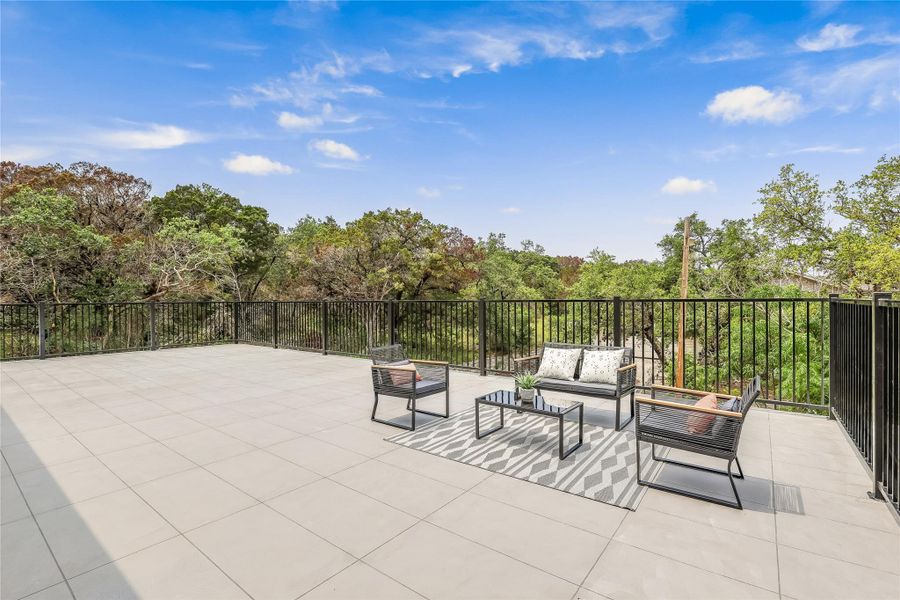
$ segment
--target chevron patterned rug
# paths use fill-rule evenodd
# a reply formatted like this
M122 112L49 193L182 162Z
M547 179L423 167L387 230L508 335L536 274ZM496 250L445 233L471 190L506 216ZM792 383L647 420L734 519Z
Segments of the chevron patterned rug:
M469 409L419 428L387 439L400 445L598 501L635 511L647 487L637 485L633 433L627 430L619 432L585 423L583 445L563 461L558 459L558 421L537 415L507 411L504 428L479 440L474 435L475 409ZM499 423L498 411L482 408L482 431L487 431ZM651 471L648 446L643 449L645 477L654 478L661 463L655 462ZM577 441L577 422L566 421L566 446Z

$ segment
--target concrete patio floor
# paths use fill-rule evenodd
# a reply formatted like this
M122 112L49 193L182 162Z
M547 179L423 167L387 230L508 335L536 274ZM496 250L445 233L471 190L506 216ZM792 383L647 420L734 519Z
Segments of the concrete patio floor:
M754 408L743 431L740 456L748 478L739 485L748 508L743 512L650 489L636 513L397 446L383 439L401 431L370 422L371 382L367 360L241 345L219 346L2 363L2 588L2 599L182 598L186 599L397 598L900 598L900 529L885 504L866 499L867 475L836 422ZM510 379L453 371L451 412L470 408L475 395L510 386ZM666 467L661 476L699 486L721 485ZM588 410L587 420L611 426L613 403L605 410Z

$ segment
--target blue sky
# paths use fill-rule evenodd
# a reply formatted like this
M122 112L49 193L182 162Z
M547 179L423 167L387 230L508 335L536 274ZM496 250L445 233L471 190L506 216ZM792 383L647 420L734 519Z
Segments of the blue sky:
M556 254L584 255L597 246L623 259L656 257L655 243L679 217L696 210L708 221L752 216L758 189L787 161L822 176L823 183L855 179L884 154L900 153L900 12L896 4L856 3L537 4L273 3L1 3L0 140L3 158L32 164L92 160L145 177L160 194L177 184L208 182L268 211L284 227L306 214L346 221L374 208L411 207L476 237L502 230L514 242L530 238Z

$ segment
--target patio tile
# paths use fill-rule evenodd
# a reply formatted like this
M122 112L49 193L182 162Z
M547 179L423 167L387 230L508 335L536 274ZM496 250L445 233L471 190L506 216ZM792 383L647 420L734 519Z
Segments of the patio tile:
M66 583L60 583L40 591L34 594L27 596L27 600L72 600L73 597Z
M346 424L334 428L323 430L310 435L321 440L373 458L395 450L397 445L384 441L383 436L368 430L361 429L352 425Z
M839 472L788 463L775 462L773 466L774 482L782 483L840 494L858 497L862 496L869 488L871 484L862 467L850 472Z
M207 471L198 468L158 479L134 488L142 497L179 530L183 532L216 520L254 504L255 500Z
M124 488L125 484L111 471L95 457L88 457L42 469L38 469L17 475L18 481L26 500L34 513L40 513Z
M154 402L146 400L141 400L140 402L130 403L122 405L107 407L109 412L126 422L132 423L152 418L156 418L172 414L172 411Z
M196 465L162 444L155 442L150 443L105 454L99 457L106 466L129 485L134 486L168 475L194 468Z
M896 534L898 525L885 502L871 499L862 494L857 497L849 496L827 492L804 487L801 491L801 499L804 514L827 519L861 527L866 527Z
M362 562L357 562L321 584L303 596L303 600L414 600L424 598L413 591Z
M744 502L744 510L738 510L658 490L649 489L641 501L640 509L651 509L711 526L717 529L732 531L774 542L776 537L775 512L771 507Z
M573 495L560 492L554 489L499 474L494 474L473 488L471 492L539 514L544 514L549 506L553 507L553 519L605 537L611 537L629 511L614 506Z
M29 518L0 526L0 598L17 599L61 582L63 578L34 520Z
M703 569L703 562L689 546L684 548L679 560L672 559L625 544L613 540L583 583L584 587L613 599L655 598L728 600L749 599L777 599L779 594ZM743 554L730 557L735 570L741 569Z
M807 515L798 515L779 513L777 517L778 533L778 543L844 561L882 570L900 575L900 536L897 531L887 532L841 523Z
M29 509L13 477L3 477L0 480L0 522L7 523L31 516Z
M207 469L256 499L266 500L305 485L320 478L318 474L296 465L289 461L261 450L256 450L207 465Z
M190 532L187 537L254 598L291 599L303 594L352 563L352 557L317 537L266 506L259 505Z
M219 430L252 445L259 447L265 447L299 437L298 433L258 418L222 426Z
M288 410L263 417L263 420L273 423L301 434L308 434L323 430L332 428L341 424L338 421L312 414L304 410Z
M378 461L370 461L335 474L332 479L371 497L386 503L407 513L422 518L441 507L464 492L460 489Z
M608 543L608 539L479 495L465 494L426 518L432 523L540 569L545 570L579 585ZM552 515L553 509L549 508L544 513Z
M161 442L195 463L202 465L254 450L253 446L221 432L210 429L201 431L169 439Z
M366 456L347 450L311 437L302 437L268 447L268 451L321 475L328 476L353 466L369 460Z
M140 421L132 423L132 426L154 439L159 440L165 440L177 437L207 429L207 426L177 413Z
M392 465L442 482L463 489L469 489L492 475L490 471L467 465L445 458L432 455L424 452L398 446L394 451L379 456L378 460Z
M267 504L289 518L355 556L361 557L417 522L415 518L360 493L329 480L324 479L271 500Z
M176 537L74 578L69 582L78 598L113 598L120 600L179 598L186 600L245 600L249 597L201 553L182 537Z
M628 515L613 539L634 546L677 560L684 560L688 551L694 564L702 565L704 569L774 591L778 591L778 569L775 544L770 542L709 526L649 509L643 509ZM740 562L740 569L735 566L735 548L740 548L740 555L746 559Z
M79 441L95 454L102 454L147 443L153 440L130 425L125 423L101 429L95 429L75 434Z
M577 586L430 524L421 522L379 548L365 559L366 563L429 599L456 598L481 598L488 592L494 598L526 599L569 598L576 592Z
M796 549L782 546L779 549L779 558L782 594L798 600L845 600L851 598L857 598L871 600L894 600L900 596L900 577L896 574L868 568Z
M107 411L99 408L84 408L73 412L54 414L54 416L62 426L72 433L104 428L123 423L122 421Z
M10 446L27 442L35 443L41 440L63 436L69 433L55 419L48 414L42 412L32 417L25 419L14 418L6 412L5 407L0 415L0 445L5 449Z
M24 471L42 468L69 461L90 456L90 452L73 436L69 435L58 436L4 447L1 452L6 459L12 472L19 473Z
M248 420L248 416L237 411L218 406L208 406L206 407L188 411L181 413L185 416L210 427L219 427L241 421Z
M175 536L177 532L136 494L127 489L101 496L59 509L38 515L37 519L58 562L66 577L70 578L121 557Z

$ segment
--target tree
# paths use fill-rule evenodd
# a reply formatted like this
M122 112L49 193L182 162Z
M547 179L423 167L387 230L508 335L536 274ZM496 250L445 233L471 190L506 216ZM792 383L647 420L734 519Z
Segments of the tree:
M91 162L76 162L66 168L59 164L51 164L35 167L7 161L0 164L0 198L5 199L15 195L25 187L35 190L51 189L75 201L74 220L81 225L93 227L98 233L116 236L132 233L142 228L145 210L151 187L147 180Z
M563 288L559 275L559 264L555 258L546 255L544 248L528 240L522 242L520 250L514 250L507 247L505 234L497 234L491 233L486 240L479 240L478 246L482 258L477 265L475 271L476 282L464 292L465 297L491 299L527 299L556 298L561 295Z
M243 243L244 249L236 258L232 269L236 275L232 291L237 300L251 300L277 258L276 243L280 230L278 226L268 220L268 212L262 208L243 204L235 197L207 184L200 185L179 185L162 196L154 197L149 204L150 214L155 227L164 227L167 222L173 219L188 219L196 223L197 227L216 234L221 228L230 227Z
M752 289L771 281L774 270L774 262L770 257L768 238L752 227L752 222L748 219L726 220L722 221L721 226L712 230L704 257L706 286L713 295L728 297L746 297Z
M82 225L76 220L77 208L75 200L51 190L38 192L26 187L19 187L16 193L4 200L4 213L0 218L0 275L4 290L31 302L36 302L46 299L61 302L77 295L86 282L78 277L89 272L110 247L110 238L99 233L91 226Z

